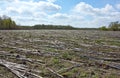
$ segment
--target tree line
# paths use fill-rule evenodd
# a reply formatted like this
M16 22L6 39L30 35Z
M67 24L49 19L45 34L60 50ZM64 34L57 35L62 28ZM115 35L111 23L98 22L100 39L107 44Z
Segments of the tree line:
M48 25L40 24L32 26L26 26L18 25L14 22L16 21L14 21L9 17L5 15L1 16L0 17L0 28L1 30L8 29L6 30L15 29L20 30L24 29L28 30L33 29L75 29L75 28L69 25Z
M47 29L62 29L60 30L64 29L68 30L67 29L69 30L76 29L78 28L75 28L69 25L50 25L38 24L39 25L29 26L18 26L18 29L23 30L21 29L28 30L32 30L36 29L34 30Z
M114 31L120 31L120 25L119 21L114 21L116 22L112 22L107 26L109 27L103 26L98 29L102 30L106 30L105 31L109 30Z
M36 29L75 29L75 28L69 25L47 25L41 24L43 25L38 24L40 25L34 25L33 28Z
M0 16L0 29L17 29L17 25L16 25L15 21L13 21L10 17L3 15L4 16Z
M107 26L103 26L99 28L75 28L69 25L48 25L40 24L32 26L26 26L18 25L14 22L16 21L14 21L9 17L5 15L1 16L0 17L0 30L9 29L7 30L11 29L9 30L14 29L18 29L18 30L22 29L20 30L24 29L28 30L32 29L30 30L35 29L66 29L73 30L71 29L80 30L109 30L116 31L120 31L120 23L118 21L114 22L111 22L107 28Z

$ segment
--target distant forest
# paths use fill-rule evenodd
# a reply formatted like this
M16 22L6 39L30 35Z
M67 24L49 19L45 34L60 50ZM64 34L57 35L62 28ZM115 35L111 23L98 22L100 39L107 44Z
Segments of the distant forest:
M99 28L100 30L109 31L120 31L120 25L119 21L114 21L116 22L111 22L107 28L107 26L103 26Z
M63 29L68 30L96 30L99 28L76 28L69 25L50 25L40 24L32 26L28 26L18 25L14 22L16 21L14 21L9 17L5 15L1 16L0 17L0 30L32 30L36 29L34 30L47 29L54 29L65 30Z
M117 21L115 22L111 22L108 27L106 26L102 26L99 28L76 28L69 25L50 25L40 24L32 26L26 26L18 25L14 22L16 21L14 21L9 17L5 15L1 16L0 17L0 30L27 30L42 29L61 29L61 30L65 29L68 30L66 29L71 30L99 30L110 31L108 30L115 31L120 31L120 23Z
M35 29L77 29L69 25L46 25L42 24L31 26L26 26L18 25L14 22L16 21L14 21L9 17L5 15L1 16L0 17L0 28L1 30L5 30L8 29L6 30L16 29L20 30L21 29L32 29L30 30Z
M0 15L0 29L17 29L17 25L16 25L15 21L14 21L9 17L4 15L1 17Z
M73 27L68 25L50 25L38 24L40 25L28 26L18 26L18 29L77 29Z

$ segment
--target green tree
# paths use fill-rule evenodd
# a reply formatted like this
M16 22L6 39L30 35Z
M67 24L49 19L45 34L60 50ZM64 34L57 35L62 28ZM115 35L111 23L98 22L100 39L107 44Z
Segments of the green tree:
M110 30L116 31L120 30L120 24L117 20L116 22L111 22L108 27Z
M0 29L16 29L17 27L16 23L9 17L4 15L1 17L0 18Z
M109 30L105 27L107 26L103 26L98 29L102 30Z

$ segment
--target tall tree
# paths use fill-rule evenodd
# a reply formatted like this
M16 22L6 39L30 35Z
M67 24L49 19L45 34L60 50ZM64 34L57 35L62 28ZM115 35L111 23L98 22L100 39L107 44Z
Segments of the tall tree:
M14 21L9 17L5 15L4 14L1 18L0 16L0 29L16 29L17 27L15 21Z
M120 30L120 25L119 21L115 21L117 22L111 22L108 27L109 29L115 31Z

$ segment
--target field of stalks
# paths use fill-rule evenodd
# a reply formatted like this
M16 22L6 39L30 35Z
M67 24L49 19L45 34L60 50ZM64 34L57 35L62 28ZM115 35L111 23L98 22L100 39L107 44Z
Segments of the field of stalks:
M0 78L120 78L120 31L106 31L86 30L0 30Z

